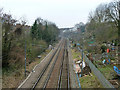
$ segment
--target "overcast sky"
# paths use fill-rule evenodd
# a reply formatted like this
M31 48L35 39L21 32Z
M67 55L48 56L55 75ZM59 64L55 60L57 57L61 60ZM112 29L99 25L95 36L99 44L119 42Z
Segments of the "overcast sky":
M68 27L72 27L76 24L80 22L86 23L88 19L88 15L90 11L94 11L97 6L101 3L108 3L113 0L0 0L0 7L4 8L4 12L12 14L14 18L19 19L21 17L25 17L27 19L28 23L26 24L31 25L32 25L34 21L37 17L41 17L42 19L46 19L55 23L59 28Z

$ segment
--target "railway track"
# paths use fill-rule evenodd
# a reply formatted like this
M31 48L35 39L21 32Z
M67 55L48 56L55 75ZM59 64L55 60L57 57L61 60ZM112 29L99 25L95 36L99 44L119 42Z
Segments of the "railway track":
M59 76L58 85L58 89L61 88L70 88L70 84L69 77L70 79L69 74L69 68L68 55L67 47L67 43L66 43L63 56L63 60L61 62L60 72Z
M63 39L56 50L53 54L48 63L41 72L38 78L34 84L33 83L32 90L33 90L37 88L44 88L42 89L49 88L58 88L56 89L65 88L70 88L69 72L68 57L67 44L67 40Z

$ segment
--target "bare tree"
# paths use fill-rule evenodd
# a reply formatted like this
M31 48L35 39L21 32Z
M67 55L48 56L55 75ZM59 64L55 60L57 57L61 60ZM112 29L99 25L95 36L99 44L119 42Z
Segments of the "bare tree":
M107 5L106 12L106 16L108 20L115 23L115 27L116 26L119 28L120 26L119 27L120 17L119 15L120 11L120 1L118 0L116 0L112 2ZM120 30L120 29L119 29L119 30Z
M96 22L100 22L99 23L107 21L106 20L105 12L106 10L107 4L101 4L96 8L95 13L95 18Z

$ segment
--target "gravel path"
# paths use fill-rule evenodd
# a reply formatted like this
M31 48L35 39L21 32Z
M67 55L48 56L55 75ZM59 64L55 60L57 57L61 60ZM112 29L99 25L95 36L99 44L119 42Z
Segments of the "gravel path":
M70 47L68 45L68 52L69 64L69 68L70 72L69 70L70 76L70 84L71 88L79 88L76 75L74 69L74 65L73 67L74 64L71 51Z

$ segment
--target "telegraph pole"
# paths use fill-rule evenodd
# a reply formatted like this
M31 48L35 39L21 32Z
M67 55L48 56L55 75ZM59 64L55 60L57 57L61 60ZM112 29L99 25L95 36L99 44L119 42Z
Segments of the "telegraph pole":
M83 64L83 43L82 45L82 65L81 72L81 76L82 78L82 74Z
M26 76L26 46L27 48L26 41L26 37L25 40L25 78ZM26 31L25 30L25 32L26 32Z
M81 73L81 77L82 77L82 73L83 69L82 71L83 67L83 63L84 51L84 47L83 49L84 45L83 47L84 39L84 34L82 32L83 36L82 34L83 38L82 47L82 64Z

